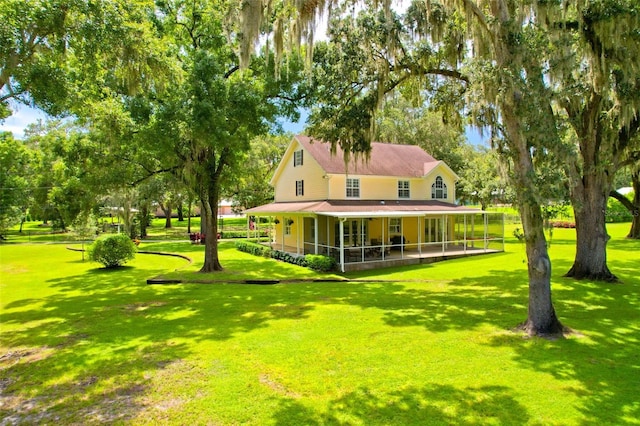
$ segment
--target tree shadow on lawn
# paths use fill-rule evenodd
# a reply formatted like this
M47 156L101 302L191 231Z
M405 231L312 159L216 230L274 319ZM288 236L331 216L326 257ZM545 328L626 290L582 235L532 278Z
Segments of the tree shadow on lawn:
M157 272L131 267L113 269L94 269L78 275L48 280L48 286L59 291L51 295L11 302L0 313L0 322L7 327L2 336L2 346L11 348L7 354L0 354L0 386L3 401L0 416L16 418L16 422L53 422L72 423L131 418L144 407L140 402L148 383L148 374L193 355L193 344L203 341L226 340L237 334L268 326L268 321L303 318L312 306L294 305L280 295L247 286L189 286L155 287L144 285L144 278ZM56 407L50 413L48 407Z
M525 339L518 333L498 333L486 337L489 345L512 347L517 353L515 360L533 371L546 372L567 383L567 389L579 397L581 404L578 408L586 418L586 424L631 424L640 417L640 406L636 401L638 379L640 372L640 339L640 320L637 313L640 300L640 284L637 278L630 278L625 286L577 281L560 277L555 274L552 281L554 304L562 323L578 331L575 337L553 341L538 339ZM432 291L430 283L424 283L424 290L418 285L378 284L379 293L371 283L353 292L338 302L384 310L382 317L387 324L394 327L421 326L432 332L455 330L471 330L483 324L505 330L526 319L528 287L526 272L487 271L487 275L450 281L442 291ZM613 264L620 269L639 270L636 264L618 261Z
M25 417L50 406L56 406L56 415L77 421L95 418L94 413L113 412L125 419L144 409L139 397L147 387L146 373L160 370L193 354L193 344L205 341L225 341L238 334L268 327L270 322L281 319L302 320L319 305L341 304L379 309L382 320L391 327L421 326L432 332L473 329L487 324L499 330L507 330L526 319L528 287L525 271L487 271L485 275L450 281L443 287L433 283L322 283L267 286L230 285L202 286L145 286L143 279L154 272L137 268L125 268L118 271L94 270L78 275L49 281L60 292L40 299L21 300L7 306L0 315L1 324L24 325L20 330L2 333L3 346L28 349L18 359L0 358L0 383L3 393L16 400ZM518 335L500 333L489 337L489 344L515 347L519 362L535 371L548 371L560 379L577 380L583 384L585 414L591 420L611 420L612 416L628 410L639 369L637 355L638 321L617 318L613 310L626 293L615 292L605 297L588 286L584 292L571 281L554 290L554 299L562 322L589 335L589 340L570 339L532 344ZM399 401L409 401L417 395L426 401L437 398L437 391L466 402L458 409L463 410L467 403L478 399L484 388L462 390L433 387L403 391L394 396ZM337 416L341 404L350 408L354 416L368 407L368 398L361 399L360 393L372 393L364 389L335 401L331 416ZM495 396L488 398L515 407L514 424L527 415L508 395L511 389L494 389ZM388 417L408 415L404 403L393 403L379 415ZM583 307L594 305L593 297L602 298L594 321L594 311L586 313ZM449 411L431 413L445 424ZM5 404L0 413L9 415L13 406ZM583 355L590 350L595 354L591 359ZM603 368L612 370L612 375L602 374ZM637 285L632 296L638 301ZM622 289L626 286L614 286L610 289ZM599 403L608 408L599 410Z
M572 387L568 384L567 389L579 397L581 404L578 408L585 417L584 424L636 424L640 414L640 405L637 400L638 384L640 377L640 317L637 312L640 305L640 281L638 277L638 265L635 261L617 261L609 263L614 271L625 271L624 285L585 281L554 277L553 297L556 310L563 323L578 332L575 337L555 341L537 340L532 344L513 335L492 336L490 345L514 347L517 355L514 360L532 370L549 373L560 381L579 382L579 386ZM567 261L554 262L560 271L572 263Z
M326 412L317 412L292 399L282 400L280 407L273 417L275 424L284 426L293 425L360 424L371 425L379 424L384 425L440 425L463 424L508 424L519 425L526 424L530 417L525 408L513 398L513 389L500 386L486 386L475 388L460 389L447 385L432 384L420 388L410 387L383 394L367 388L360 388L330 402Z

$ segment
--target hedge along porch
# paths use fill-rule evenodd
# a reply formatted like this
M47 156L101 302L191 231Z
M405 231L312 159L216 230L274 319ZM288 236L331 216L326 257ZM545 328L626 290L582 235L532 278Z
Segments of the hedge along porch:
M504 251L504 222L502 213L493 213L437 202L376 202L352 202L324 201L307 203L274 203L248 210L247 214L257 218L268 217L268 226L257 219L251 227L256 231L265 226L271 227L270 247L296 255L321 254L333 257L343 272L397 265L427 262L457 257Z

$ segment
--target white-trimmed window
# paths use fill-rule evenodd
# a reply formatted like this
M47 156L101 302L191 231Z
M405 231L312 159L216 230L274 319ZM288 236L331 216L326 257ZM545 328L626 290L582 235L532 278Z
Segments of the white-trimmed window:
M302 180L297 180L296 183L296 196L303 196L304 194L304 181Z
M294 152L294 167L301 166L303 165L303 150L299 150Z
M431 192L432 199L447 199L448 197L447 187L443 180L441 176L437 176L435 181L432 185Z
M398 182L398 198L405 199L411 198L410 197L410 181L400 180Z
M346 197L349 198L359 198L360 196L360 180L357 178L347 178L346 181Z
M290 218L286 218L285 216L284 221L284 234L287 235L291 235L291 230L293 222L294 221Z
M390 218L389 221L389 234L400 234L401 232L401 218Z

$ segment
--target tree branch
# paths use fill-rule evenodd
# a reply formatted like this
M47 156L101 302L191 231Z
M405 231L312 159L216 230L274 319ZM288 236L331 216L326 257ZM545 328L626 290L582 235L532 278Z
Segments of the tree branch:
M224 79L228 79L231 75L240 69L240 67L241 66L237 65L233 67L224 74Z
M633 212L636 211L636 208L632 202L627 198L615 190L612 190L609 194L609 196L619 201L629 212Z

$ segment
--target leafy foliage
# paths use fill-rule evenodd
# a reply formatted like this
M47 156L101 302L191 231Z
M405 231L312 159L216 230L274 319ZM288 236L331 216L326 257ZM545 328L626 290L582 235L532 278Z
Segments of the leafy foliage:
M278 250L274 250L269 247L247 241L237 241L235 244L236 249L244 252L263 257L270 258L303 267L307 267L320 272L329 272L335 270L336 264L335 259L325 256L308 254L304 256L297 256Z
M321 272L329 272L335 270L337 266L335 259L327 256L321 255L307 254L305 257L308 267L314 270Z
M137 248L134 242L125 234L112 234L98 238L88 249L88 256L90 260L101 263L107 268L115 268L123 265L128 261L134 259Z
M19 222L25 213L29 198L29 164L33 153L20 141L14 139L10 133L2 132L0 135L0 236L9 227L14 224Z
M609 198L607 204L606 217L606 221L610 223L629 222L633 220L634 213L638 213L630 210L626 207L618 200L614 198ZM635 193L631 192L625 196L631 202L634 198L634 194Z

